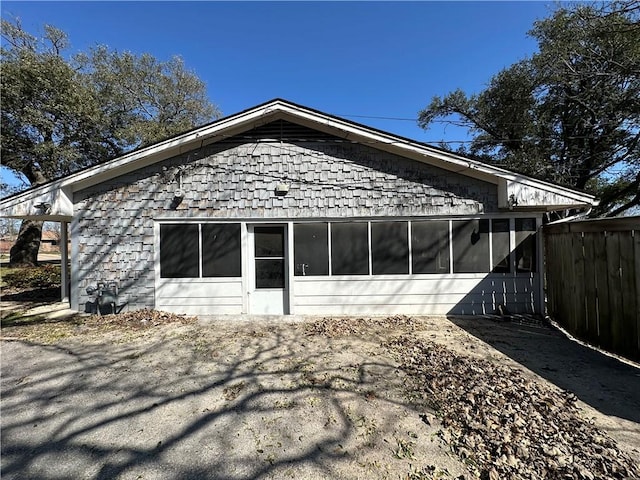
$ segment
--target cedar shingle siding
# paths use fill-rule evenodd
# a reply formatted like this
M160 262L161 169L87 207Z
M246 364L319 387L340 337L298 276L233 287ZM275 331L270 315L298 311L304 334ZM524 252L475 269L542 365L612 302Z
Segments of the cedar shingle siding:
M188 218L298 219L313 218L347 219L352 218L475 215L497 211L497 189L494 185L378 150L371 146L354 143L282 121L276 121L259 128L177 156L75 193L74 202L75 217L72 224L72 238L78 253L75 275L80 289L79 306L88 300L84 289L100 280L115 281L120 285L121 302L128 302L128 308L154 307L154 240L153 219ZM289 184L289 192L284 196L276 195L275 190L278 183ZM185 193L179 205L172 204L177 189Z

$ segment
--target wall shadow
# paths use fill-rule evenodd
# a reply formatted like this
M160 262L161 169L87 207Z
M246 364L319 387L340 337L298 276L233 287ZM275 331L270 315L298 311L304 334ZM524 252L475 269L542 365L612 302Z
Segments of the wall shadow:
M450 321L483 342L490 345L524 367L552 383L560 389L572 392L582 401L604 414L640 423L640 368L606 355L569 339L561 332L549 326L543 325L528 325L497 318L448 316Z

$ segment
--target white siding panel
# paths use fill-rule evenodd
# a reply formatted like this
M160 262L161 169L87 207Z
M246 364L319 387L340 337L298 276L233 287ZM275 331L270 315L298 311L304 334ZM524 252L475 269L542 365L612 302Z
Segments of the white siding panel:
M295 278L295 295L292 300L297 314L382 314L393 313L416 314L476 314L493 313L499 304L505 305L507 309L515 313L531 313L535 311L538 275L525 275L519 276L494 274L486 276L473 275L428 275L370 277L366 276L345 278L317 277Z
M185 304L185 298L188 298L188 304L191 306L206 306L210 305L219 306L235 306L242 302L241 297L176 297L161 299L161 304L165 306L180 306Z
M156 288L158 299L173 297L207 297L242 296L242 281L239 277L232 279L161 279Z
M156 308L160 310L177 313L183 313L191 315L220 314L241 314L243 309L243 287L241 278L201 278L199 279L160 279L156 288Z
M400 293L405 294L429 295L446 294L466 294L475 289L506 292L516 292L530 290L536 281L532 276L520 276L493 274L489 276L478 274L476 275L427 275L379 276L371 277L367 276L337 277L294 277L297 296L314 295L357 295L363 293L378 295L396 294Z
M192 306L168 306L156 307L160 310L171 313L198 316L213 315L238 315L242 314L242 308L237 306Z
M459 274L455 275L420 275L328 277L294 277L295 293L291 299L294 313L314 315L411 314L483 314L495 312L497 305L502 303L512 313L534 313L537 300L538 275L512 275L492 274L485 276L478 274ZM165 311L195 315L243 314L243 286L241 278L213 279L201 279L160 279L156 289L156 308Z

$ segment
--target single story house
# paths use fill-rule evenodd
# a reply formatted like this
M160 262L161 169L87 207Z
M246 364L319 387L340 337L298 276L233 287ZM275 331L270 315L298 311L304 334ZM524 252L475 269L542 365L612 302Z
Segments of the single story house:
M67 222L70 226L70 286L63 289L74 309L83 310L91 298L86 289L102 281L118 286L118 303L126 309L152 308L186 314L475 314L494 312L501 304L512 312L543 312L542 247L539 233L545 211L589 208L597 203L593 196L493 166L277 98L194 130L1 200L2 216L63 221L61 245L66 246Z

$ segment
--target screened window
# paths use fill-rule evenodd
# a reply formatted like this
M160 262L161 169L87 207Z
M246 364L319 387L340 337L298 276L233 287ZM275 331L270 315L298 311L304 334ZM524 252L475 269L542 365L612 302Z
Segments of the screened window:
M491 220L492 236L493 272L502 273L506 273L510 272L510 230L509 219L496 219Z
M489 251L489 220L466 220L464 221L453 221L453 228L452 232L453 244L453 267L454 273L484 273L489 272L490 268Z
M160 227L160 274L162 278L194 278L199 277L199 226L196 224L162 224Z
M450 260L449 249L449 221L415 221L411 223L412 265L412 269L413 273L424 274L449 273L449 264Z
M368 225L366 222L352 222L348 223L331 223L331 257L332 273L335 275L367 275L369 271Z
M203 254L202 277L241 277L241 237L240 224L207 224L202 224L202 244Z
M329 274L328 231L327 223L311 223L307 224L298 224L294 225L294 252L295 276L320 276Z
M371 225L371 234L372 268L373 274L409 274L408 222L373 222Z
M516 272L536 272L536 220L533 218L527 218L525 219L515 219L515 238L516 246L515 250L516 260Z

